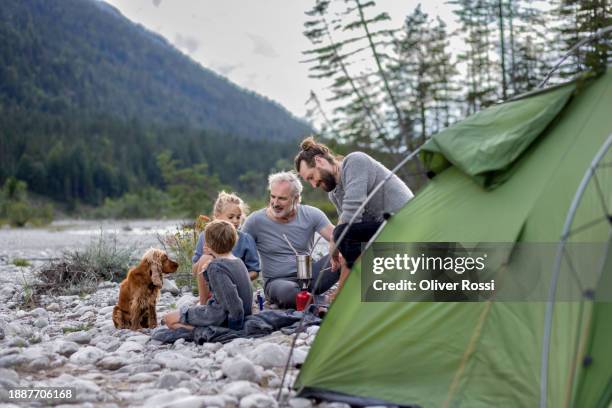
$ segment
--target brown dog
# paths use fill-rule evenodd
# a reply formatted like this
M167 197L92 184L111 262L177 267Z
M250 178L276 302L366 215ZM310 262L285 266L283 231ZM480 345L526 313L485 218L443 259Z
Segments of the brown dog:
M129 270L126 278L120 284L118 303L114 308L112 318L116 328L128 328L134 330L142 328L153 328L157 326L156 303L160 290L163 285L163 274L174 273L178 267L178 263L170 259L164 251L158 249L150 248L143 256L139 265Z

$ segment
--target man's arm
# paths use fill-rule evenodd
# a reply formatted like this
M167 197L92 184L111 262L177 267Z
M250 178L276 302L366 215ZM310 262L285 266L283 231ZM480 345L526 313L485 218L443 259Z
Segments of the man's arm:
M348 223L355 214L367 197L368 172L371 166L371 162L365 154L352 153L351 156L346 158L342 173L344 178L343 182L344 186L344 196L342 200L342 209L338 223ZM363 210L355 217L355 222L362 222Z

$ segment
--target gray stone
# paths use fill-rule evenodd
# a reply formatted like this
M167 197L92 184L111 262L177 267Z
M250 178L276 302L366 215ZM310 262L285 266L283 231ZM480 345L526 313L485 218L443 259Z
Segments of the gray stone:
M288 357L289 349L286 347L271 343L262 343L249 353L249 357L253 363L260 365L265 368L280 367L284 367Z
M173 280L168 279L164 279L163 284L161 291L163 293L170 293L174 296L178 296L181 293L179 289Z
M311 408L313 405L311 401L305 398L290 398L288 402L290 408Z
M158 363L170 369L183 370L195 369L195 365L193 360L185 357L183 353L179 353L172 351L163 351L155 355L154 360Z
M142 345L146 344L150 339L150 336L146 335L142 335L138 334L140 335L136 335L129 337L129 341L138 343Z
M257 375L253 363L247 359L239 356L224 361L221 368L223 372L230 380L234 381L243 380L255 382L257 381Z
M150 373L146 373L142 372L130 376L127 378L128 382L145 382L147 383L155 381L157 378L156 376Z
M47 311L53 312L57 312L61 311L61 308L59 304L54 302L54 303L49 304L47 307Z
M166 408L189 408L212 407L218 407L222 408L226 406L226 402L222 397L218 396L191 396L187 397L184 397L164 406Z
M105 315L110 314L113 312L114 308L114 306L107 306L100 309L99 308L98 314L101 315Z
M118 353L135 352L139 353L143 351L144 347L142 344L132 341L128 341L124 343L116 350Z
M0 368L5 368L17 366L24 364L30 361L28 358L20 354L12 354L2 357L0 357Z
M32 360L26 365L26 369L30 371L42 371L51 368L52 364L51 360L46 356L42 356Z
M38 328L43 328L49 325L48 317L38 317L34 322L34 326Z
M77 319L80 321L87 321L96 317L93 311L88 311L86 312Z
M97 347L92 346L88 346L81 349L75 353L70 356L70 362L77 365L94 364L105 356L105 352Z
M143 406L148 407L164 407L176 401L181 398L187 397L192 393L187 389L183 388L179 388L171 391L161 393L157 392L157 394L147 399L143 404Z
M231 341L223 346L222 350L226 352L228 356L233 357L239 355L245 355L248 349L252 348L252 341L243 338L239 338Z
M56 353L68 357L78 351L79 347L77 343L70 341L56 340L53 345L52 350Z
M102 359L98 361L97 360L96 366L103 369L110 370L116 370L126 365L126 361L124 359L114 356L107 356Z
M248 395L253 394L260 393L261 391L260 387L253 383L248 381L237 381L225 385L222 390L224 394L231 395L239 400Z
M293 365L300 365L304 363L309 351L308 347L300 347L294 349L292 355L292 361Z
M90 344L91 344L105 351L110 352L114 352L120 347L122 343L115 337L106 335L97 336L92 339Z
M181 378L177 375L173 373L165 373L158 379L155 385L157 388L166 389L171 389L176 388L179 383L180 381L181 383Z
M86 331L79 331L75 332L72 332L65 336L66 340L81 344L89 344L92 338L92 334L90 332Z
M5 339L5 333L4 328L0 327L0 341Z
M278 404L274 398L265 394L261 393L256 393L258 394L254 394L244 397L240 402L240 408L278 408Z
M24 339L18 336L14 336L16 337L9 338L7 341L7 347L26 347L29 343Z
M140 363L135 364L131 364L123 367L118 372L126 372L130 374L145 373L150 373L161 369L161 365L152 363L146 363L144 364Z
M186 293L176 302L177 308L177 310L180 310L182 306L190 306L194 305L198 302L198 298L194 296L190 293Z
M30 312L31 315L37 317L48 317L48 311L43 308L36 308Z

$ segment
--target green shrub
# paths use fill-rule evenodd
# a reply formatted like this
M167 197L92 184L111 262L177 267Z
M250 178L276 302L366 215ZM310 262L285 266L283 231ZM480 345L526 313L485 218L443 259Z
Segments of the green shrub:
M132 260L133 248L122 248L118 246L117 236L113 234L109 235L100 232L99 237L91 242L84 250L65 251L60 259L44 266L36 272L40 281L36 286L36 292L57 295L78 294L94 292L99 282L108 280L119 281L125 278L128 269Z
M20 258L16 258L12 260L13 265L20 267L27 267L31 265L31 263L26 259Z

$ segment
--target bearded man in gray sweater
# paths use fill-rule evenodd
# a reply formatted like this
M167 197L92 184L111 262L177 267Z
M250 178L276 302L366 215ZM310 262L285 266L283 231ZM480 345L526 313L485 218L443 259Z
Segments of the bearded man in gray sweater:
M328 147L309 137L302 141L299 152L295 158L295 167L301 178L315 188L320 188L328 193L329 198L335 206L339 215L339 221L333 232L333 241L329 242L332 253L332 265L334 269L339 265L341 269L338 291L341 289L355 261L361 253L361 244L369 241L379 229L387 213L391 214L402 208L414 195L401 179L394 175L379 189L361 211L357 212L366 198L374 189L390 172L384 165L362 152L353 152L344 157L334 155ZM346 228L352 219L353 223L336 250L335 243Z

